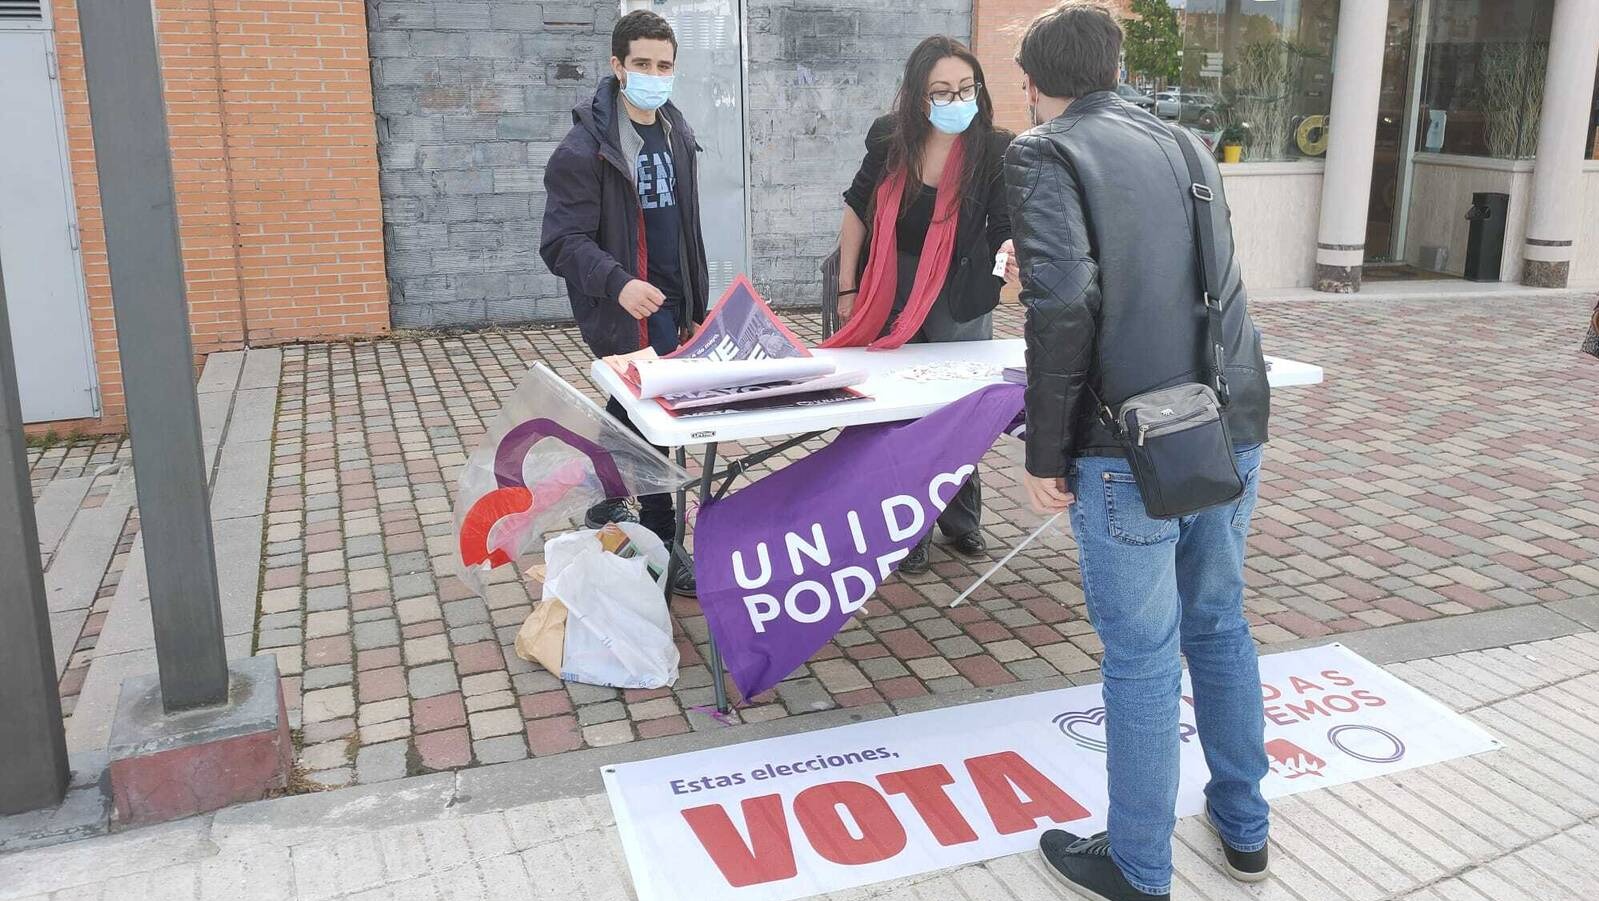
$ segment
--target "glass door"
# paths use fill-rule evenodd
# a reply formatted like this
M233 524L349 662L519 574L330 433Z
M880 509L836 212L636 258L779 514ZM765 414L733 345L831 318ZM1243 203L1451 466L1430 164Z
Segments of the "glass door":
M1418 84L1416 41L1417 25L1425 20L1425 0L1395 0L1389 4L1387 33L1382 74L1365 247L1367 265L1404 262L1404 199L1408 199L1412 141L1410 137L1415 127L1415 89Z

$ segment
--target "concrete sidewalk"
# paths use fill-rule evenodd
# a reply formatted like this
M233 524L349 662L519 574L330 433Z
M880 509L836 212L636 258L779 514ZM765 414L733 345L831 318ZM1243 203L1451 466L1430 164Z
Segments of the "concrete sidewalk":
M1178 874L1175 897L1368 901L1381 898L1493 900L1592 898L1599 871L1599 632L1587 631L1505 647L1485 647L1480 633L1436 622L1364 633L1367 656L1393 662L1452 643L1458 652L1388 663L1390 671L1478 722L1506 745L1502 750L1387 777L1281 799L1273 808L1273 878L1249 889L1224 876L1215 841L1195 818L1180 822L1174 847ZM885 704L676 737L246 805L192 820L0 857L0 899L224 899L228 901L281 901L285 899L552 899L586 901L635 898L598 772L605 764L895 713ZM837 899L1042 899L1064 897L1031 853L835 894ZM947 701L968 701L1005 692L998 688ZM1584 609L1590 630L1597 611Z

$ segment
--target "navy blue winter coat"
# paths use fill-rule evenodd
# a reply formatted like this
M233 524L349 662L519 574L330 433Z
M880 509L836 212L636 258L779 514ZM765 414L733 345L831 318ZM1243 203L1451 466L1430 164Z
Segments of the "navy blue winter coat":
M618 302L622 289L632 278L646 278L648 257L643 215L633 178L633 163L625 159L619 135L617 78L604 78L592 99L573 108L574 125L551 156L543 178L547 194L539 253L552 273L566 281L575 320L589 348L597 356L634 352L649 344L646 322L634 319ZM697 141L680 112L669 102L659 112L669 132L677 179L678 207L681 211L686 311L693 322L704 321L707 305L708 279L698 192Z

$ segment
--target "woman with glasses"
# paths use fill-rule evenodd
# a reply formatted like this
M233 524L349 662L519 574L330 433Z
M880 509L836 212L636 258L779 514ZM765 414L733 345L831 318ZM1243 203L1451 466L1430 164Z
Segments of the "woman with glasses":
M993 275L997 251L1009 251L1010 228L1002 172L1003 155L1013 135L993 126L993 106L978 59L961 43L946 36L933 36L918 45L907 62L894 110L873 123L866 138L866 155L847 192L840 239L838 309L844 325L823 346L897 347L905 343L985 340L992 337L991 315L1006 279ZM955 551L973 557L987 551L980 527L980 487L975 474L957 493L938 521ZM912 574L927 571L930 534L902 563L901 570Z

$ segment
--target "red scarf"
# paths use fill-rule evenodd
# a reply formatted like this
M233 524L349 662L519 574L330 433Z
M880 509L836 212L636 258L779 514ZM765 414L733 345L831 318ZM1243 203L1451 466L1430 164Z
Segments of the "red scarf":
M891 332L879 339L896 299L898 271L896 229L908 176L904 169L890 173L877 187L871 245L853 316L821 347L828 348L866 346L877 351L900 347L918 333L945 284L954 253L964 140L957 140L951 148L937 193L935 212L924 241L912 291Z

